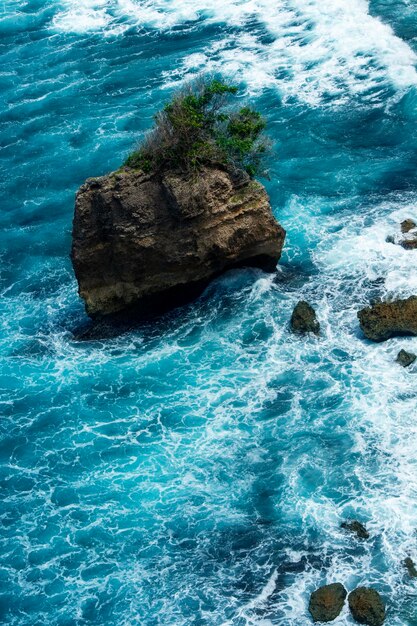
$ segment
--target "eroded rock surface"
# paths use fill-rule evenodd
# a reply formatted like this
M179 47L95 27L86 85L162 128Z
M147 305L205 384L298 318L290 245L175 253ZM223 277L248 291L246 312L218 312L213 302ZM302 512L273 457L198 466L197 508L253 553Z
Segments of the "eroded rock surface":
M361 328L366 337L373 341L380 342L395 336L408 335L417 335L417 297L413 296L407 299L390 302L383 302L375 304L358 312L358 316Z
M156 175L126 168L104 177L87 180L77 193L73 229L73 242L71 256L81 296L84 300L88 314L93 317L113 314L137 307L147 313L158 307L168 308L197 293L214 277L229 268L246 265L273 271L280 256L286 233L273 217L267 194L263 186L244 175L237 176L224 169L208 167L195 176L172 172Z
M329 622L334 620L340 613L343 607L347 595L347 591L341 583L334 583L322 587L318 589L311 594L309 605L309 610L314 622Z

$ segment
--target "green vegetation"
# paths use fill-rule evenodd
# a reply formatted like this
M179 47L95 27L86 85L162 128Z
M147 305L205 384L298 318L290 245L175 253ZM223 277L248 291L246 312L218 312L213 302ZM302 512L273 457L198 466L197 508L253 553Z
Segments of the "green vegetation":
M236 95L238 89L234 86L217 79L200 78L189 84L175 96L155 117L155 125L138 149L127 158L125 166L141 169L147 172L179 168L189 172L196 171L206 164L215 163L226 165L245 170L251 177L261 174L263 160L268 151L269 143L263 132L266 124L260 113L247 106L237 109L231 109L229 103L230 97Z

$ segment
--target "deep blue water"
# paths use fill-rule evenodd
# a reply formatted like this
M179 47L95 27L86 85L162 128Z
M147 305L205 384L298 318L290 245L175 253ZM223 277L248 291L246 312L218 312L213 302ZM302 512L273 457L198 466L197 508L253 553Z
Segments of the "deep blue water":
M1 511L0 622L17 626L143 626L303 626L311 622L306 609L310 592L322 583L340 581L350 590L359 584L373 584L388 601L388 626L417 625L417 583L407 579L402 561L408 554L417 560L416 366L404 371L394 361L400 347L417 351L417 338L394 339L376 346L365 341L359 331L355 312L373 298L417 294L417 253L385 242L404 217L417 218L417 6L412 0L160 0L6 0L1 3L0 31L1 301L1 434L0 451ZM103 341L76 341L72 332L86 320L68 257L75 189L87 178L118 167L176 85L204 69L225 74L241 85L242 93L266 114L275 152L266 184L276 216L289 232L284 255L276 276L249 269L231 272L211 285L198 301L131 332ZM292 307L302 297L316 305L323 331L321 339L293 337L287 329ZM366 522L373 539L359 545L339 529L340 522L350 515ZM353 624L346 609L335 625Z

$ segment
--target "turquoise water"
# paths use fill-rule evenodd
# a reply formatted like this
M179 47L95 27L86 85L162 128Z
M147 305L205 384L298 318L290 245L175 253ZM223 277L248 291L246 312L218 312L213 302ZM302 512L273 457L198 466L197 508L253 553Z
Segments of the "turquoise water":
M17 626L111 626L303 626L311 623L306 608L310 592L322 583L340 581L350 590L359 584L373 584L388 600L388 626L417 625L417 590L400 563L408 554L417 560L416 369L403 370L394 361L400 347L417 351L417 338L394 339L376 346L365 341L359 331L355 312L373 298L417 294L416 253L385 242L405 217L417 217L417 8L412 0L176 0L69 0L65 1L5 0L0 19L1 301L1 436L0 449L1 511L0 622ZM178 83L203 70L220 71L241 85L242 93L267 116L275 150L266 184L276 216L288 231L285 253L275 276L252 270L233 271L213 283L199 300L157 321L111 339L78 342L73 334L86 320L68 257L75 190L87 177L116 169ZM296 338L287 331L292 308L301 297L315 304L323 329L322 338ZM358 544L338 528L345 517L357 517L367 524L373 540ZM346 609L334 624L353 624Z

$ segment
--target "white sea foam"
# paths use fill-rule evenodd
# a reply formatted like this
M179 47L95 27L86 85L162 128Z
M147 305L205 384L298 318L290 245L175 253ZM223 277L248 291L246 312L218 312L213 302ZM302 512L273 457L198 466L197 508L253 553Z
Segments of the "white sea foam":
M340 104L353 96L370 99L378 99L379 90L390 83L401 89L417 84L416 57L408 45L395 35L389 25L370 15L367 0L353 0L347 3L342 0L235 0L205 0L197 5L193 0L161 0L157 2L126 0L67 0L53 20L55 29L78 32L94 30L109 34L121 33L128 27L147 28L168 31L174 26L201 21L202 25L212 23L225 24L229 33L208 45L204 51L192 52L183 62L181 67L167 74L168 82L190 76L197 71L210 69L223 71L246 81L252 91L275 86L284 98L299 98L314 105L327 101ZM247 31L248 19L259 24L254 34L252 25ZM261 36L268 32L273 40L265 44Z

